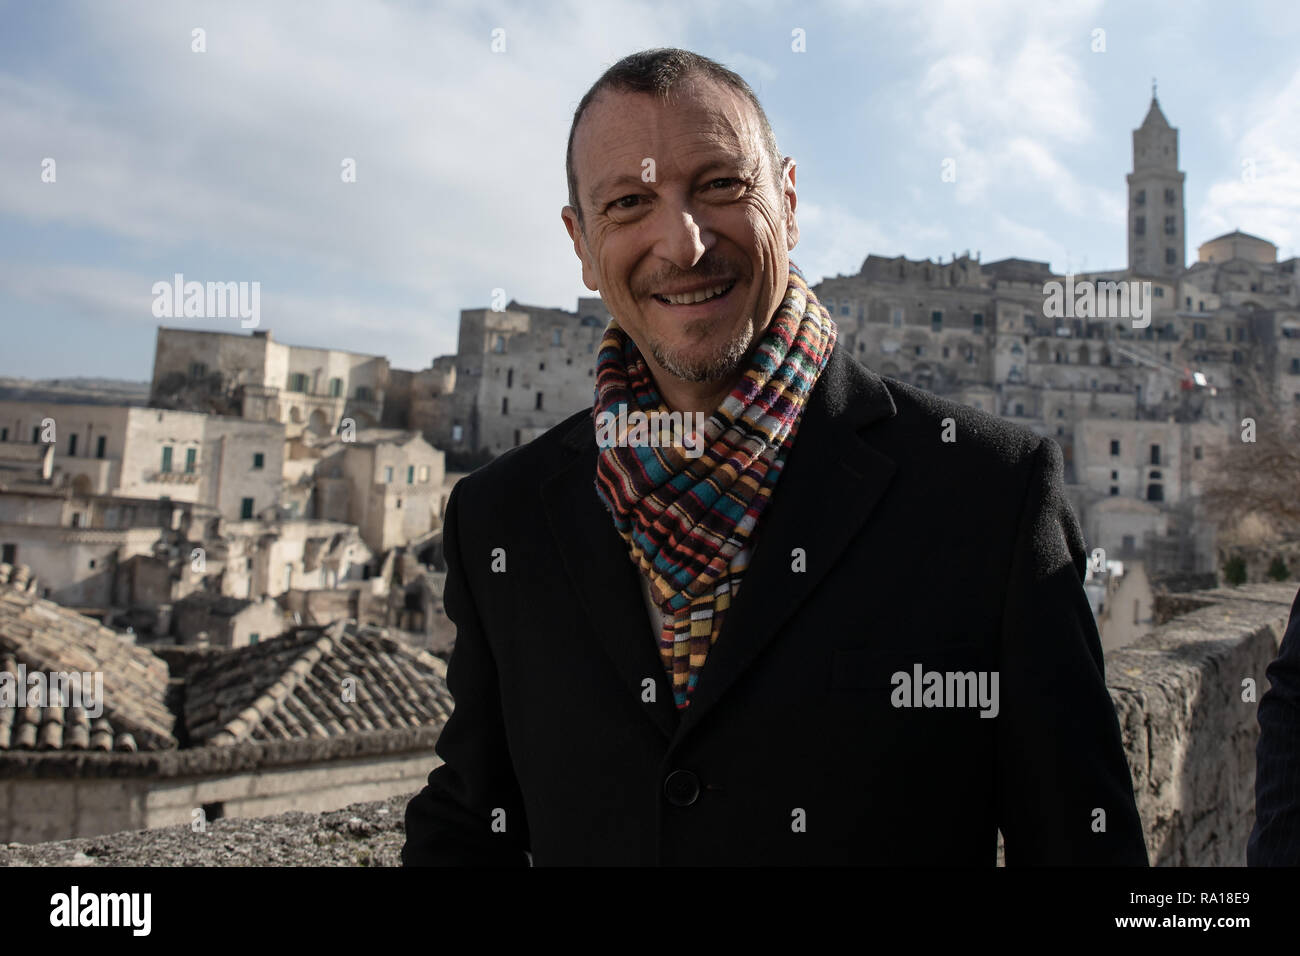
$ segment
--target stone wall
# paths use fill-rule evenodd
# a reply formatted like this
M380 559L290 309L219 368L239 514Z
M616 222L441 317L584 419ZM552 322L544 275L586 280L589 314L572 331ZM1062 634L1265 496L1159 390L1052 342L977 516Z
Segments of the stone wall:
M1244 865L1246 840L1253 825L1254 750L1258 734L1256 703L1266 688L1265 668L1276 654L1295 593L1295 584L1261 584L1201 592L1196 596L1207 605L1163 625L1133 645L1107 655L1107 680L1117 709L1152 864L1170 866ZM424 781L413 779L407 793L323 814L294 812L260 819L218 819L198 834L188 825L45 844L0 846L0 865L399 865L405 804ZM1255 701L1242 701L1242 681L1255 680Z
M1167 622L1133 644L1107 656L1107 681L1118 712L1150 858L1154 865L1245 865L1245 846L1254 821L1255 748L1258 739L1257 702L1268 686L1264 669L1275 658L1297 590L1294 583L1250 585L1199 592L1196 597L1213 603ZM1253 700L1243 700L1246 680L1254 681Z

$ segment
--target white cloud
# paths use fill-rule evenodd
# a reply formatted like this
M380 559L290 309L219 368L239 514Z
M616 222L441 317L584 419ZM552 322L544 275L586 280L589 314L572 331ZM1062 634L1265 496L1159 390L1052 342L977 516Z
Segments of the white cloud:
M1205 201L1197 214L1198 229L1205 240L1236 229L1265 238L1281 247L1281 254L1300 255L1300 137L1300 69L1283 88L1241 108L1238 113L1242 130L1239 139L1226 141L1231 161L1230 172L1215 179L1208 188ZM1250 182L1245 175L1247 160L1254 179Z

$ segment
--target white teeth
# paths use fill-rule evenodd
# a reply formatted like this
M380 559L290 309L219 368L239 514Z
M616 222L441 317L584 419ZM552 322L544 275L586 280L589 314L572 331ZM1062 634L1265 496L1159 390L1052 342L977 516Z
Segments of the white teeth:
M710 289L701 290L697 292L678 295L661 295L660 298L672 304L693 304L704 301L719 295L728 289L732 283L726 283Z

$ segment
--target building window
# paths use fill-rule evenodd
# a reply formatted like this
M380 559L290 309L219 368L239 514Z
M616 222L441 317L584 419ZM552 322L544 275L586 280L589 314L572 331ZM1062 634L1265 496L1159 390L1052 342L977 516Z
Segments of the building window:
M288 391L303 393L307 391L308 376L303 373L291 373L289 376Z
M78 436L76 433L69 436L68 451L68 456L73 457L76 455Z
M264 453L253 453L253 461L252 468L255 470L260 470L264 468Z
M394 469L390 466L385 466L384 471L384 484L390 484L393 482L394 474Z
M1194 323L1193 327L1194 339L1198 340L1202 340L1206 339L1206 326L1202 323Z
M408 465L407 470L406 483L409 485L414 483L415 475L415 465Z
M189 448L186 451L185 474L193 474L196 466L197 449Z
M562 329L558 328L554 328L552 331L552 346L562 346Z
M1165 251L1165 259L1167 265L1175 265L1177 260L1175 249L1167 247Z
M931 316L931 328L934 333L942 330L942 311L932 311Z
M1119 492L1119 488L1113 484L1110 488L1110 496L1118 496Z
M259 642L260 638L260 634L256 632L249 633L249 645L255 645Z
M199 379L206 375L208 370L206 364L196 362L190 364L189 373L191 379Z
M508 397L503 397L501 405L501 414L504 415L508 414Z
M846 301L841 303L840 309L841 315L850 315L850 309L849 305Z
M1162 485L1158 483L1149 483L1147 491L1147 500L1153 502L1163 502L1163 496Z
M1112 469L1110 477L1112 481L1118 481L1118 471Z
M504 354L506 343L504 335L497 335L494 344L493 351L498 354Z
M291 590L293 577L293 563L286 563L284 566L284 590Z
M241 498L241 506L240 517L245 520L253 518L254 498Z
M1145 234L1145 216L1137 216L1135 222L1135 234L1141 236Z
M71 519L70 526L73 528L80 528L82 515L78 512L71 513Z
M984 328L984 318L982 313L974 313L972 317L972 327L974 332L982 332Z
M891 310L891 322L893 327L897 328L901 328L903 324L904 312L902 308L895 308Z
M1194 446L1194 460L1201 460L1203 454L1202 450L1202 446L1196 445L1198 446Z
M1116 456L1120 455L1120 440L1111 440L1110 445L1110 452L1111 456Z
M506 387L510 389L513 385L513 369L507 369L507 383Z
M536 392L535 401L535 410L543 410L543 392Z
M538 370L541 371L545 371L545 362L541 362L540 361Z
M374 395L372 389L367 386L358 386L356 390L355 397L357 401L374 401Z
M430 471L429 466L425 465L420 467L420 472L419 479L421 483L426 483L429 481Z
M1150 465L1157 466L1161 464L1160 457L1160 446L1157 444L1151 444L1150 449Z
M1300 374L1300 358L1293 358L1290 359L1289 370L1289 374Z
M5 563L12 565L16 564L17 544L5 543L0 548L0 559Z
M1163 298L1165 293L1164 287L1160 286L1154 286L1153 291L1154 297Z
M106 450L106 436L100 436L97 438L95 458L100 459L105 458Z
M173 448L170 446L164 446L162 450L161 472L166 473L170 473L172 469L172 458Z
M452 442L458 442L462 440L463 432L463 426L456 422L452 427Z
M330 379L329 392L330 397L341 397L343 394L343 379L335 377Z
M1135 198L1135 205L1141 206L1145 204L1145 189L1138 191Z
M1166 216L1164 220L1164 231L1166 235L1176 235L1176 218L1173 216Z
M32 435L32 444L40 444L40 426L33 426Z
M1015 408L1015 415L1019 417L1019 416L1023 416L1024 412L1023 405L1022 403L1016 403Z
M0 441L7 442L8 440L8 428L0 428Z
M1166 205L1173 205L1176 198L1174 189L1166 187L1164 191L1164 200Z

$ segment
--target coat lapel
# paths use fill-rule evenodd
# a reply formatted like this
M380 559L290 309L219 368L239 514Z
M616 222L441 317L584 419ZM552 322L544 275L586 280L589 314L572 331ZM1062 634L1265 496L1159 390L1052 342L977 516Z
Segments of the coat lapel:
M689 732L719 700L823 579L871 513L890 482L895 469L893 460L865 443L856 433L865 425L897 413L892 398L879 377L852 360L844 346L837 344L811 395L790 454L767 509L759 522L751 562L740 582L739 591L709 654L679 728L679 737ZM807 569L798 573L792 569L795 548L802 549Z
M542 499L565 567L605 649L628 688L640 701L643 680L650 676L657 682L656 702L644 704L646 714L667 737L679 739L699 722L813 591L866 520L890 482L895 468L893 461L864 442L856 433L865 425L897 413L882 379L854 361L838 343L809 398L793 449L758 528L752 560L682 719L678 720L669 684L652 636L631 558L595 491L596 445L593 424L583 420L563 440L575 453L570 462L542 486ZM793 572L793 550L803 548L807 570Z

